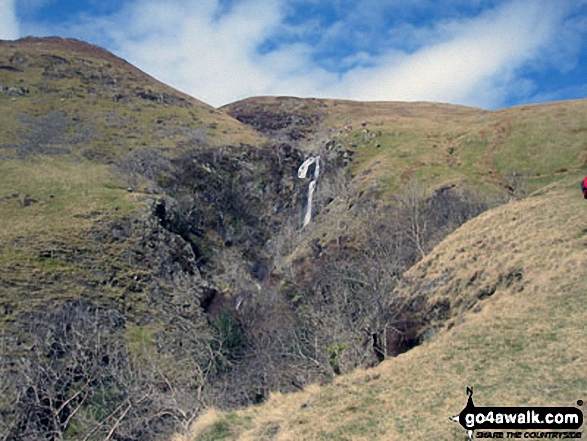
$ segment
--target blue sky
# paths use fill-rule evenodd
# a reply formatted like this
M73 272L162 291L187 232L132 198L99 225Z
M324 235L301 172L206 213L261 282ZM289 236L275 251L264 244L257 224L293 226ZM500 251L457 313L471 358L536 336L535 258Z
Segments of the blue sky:
M522 104L587 97L587 0L393 0L4 0L0 0L0 38L13 39L29 35L73 37L103 46L159 79L214 106L257 95L292 95L366 100L446 102L493 109Z

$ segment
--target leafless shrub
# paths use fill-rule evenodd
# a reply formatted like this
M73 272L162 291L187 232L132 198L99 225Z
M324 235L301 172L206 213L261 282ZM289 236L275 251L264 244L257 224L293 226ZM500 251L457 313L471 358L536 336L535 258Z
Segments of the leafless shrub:
M138 187L141 181L147 180L150 181L150 185L158 187L160 183L164 183L172 170L172 166L169 160L163 156L159 150L148 148L128 152L116 163L118 174L122 177L133 187Z
M309 382L328 377L330 370L328 360L320 354L318 344L312 329L308 327L308 323L302 321L288 299L282 296L278 290L266 288L245 300L240 306L235 317L239 323L239 333L242 345L238 359L233 360L234 366L211 380L211 388L216 404L225 407L231 407L256 404L267 398L269 391L279 390L285 392L291 392L299 389Z
M522 170L513 169L505 175L506 184L506 188L510 193L513 198L517 198L525 196L527 194L527 190L526 185L531 172L526 170L522 171Z
M12 337L12 342L21 340L15 348L4 340L5 347L0 359L4 393L0 408L3 439L16 440L60 439L70 438L90 440L107 439L148 440L170 431L186 429L201 407L200 395L204 382L204 373L190 357L184 360L174 359L172 364L179 363L188 371L181 375L169 373L168 362L155 352L143 352L138 357L129 352L124 340L125 320L118 311L101 309L84 302L68 302L60 309L43 313L30 313L20 337Z
M408 241L410 241L421 257L425 256L426 252L424 248L429 229L429 220L426 211L427 206L426 195L424 187L415 180L410 180L397 197L398 210L396 212L396 218L400 231Z

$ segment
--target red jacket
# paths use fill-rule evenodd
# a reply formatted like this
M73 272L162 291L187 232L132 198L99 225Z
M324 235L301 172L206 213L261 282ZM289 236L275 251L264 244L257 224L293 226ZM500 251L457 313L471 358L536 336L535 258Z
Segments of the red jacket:
M587 177L585 177L585 178L581 183L581 188L583 192L584 198L587 199Z

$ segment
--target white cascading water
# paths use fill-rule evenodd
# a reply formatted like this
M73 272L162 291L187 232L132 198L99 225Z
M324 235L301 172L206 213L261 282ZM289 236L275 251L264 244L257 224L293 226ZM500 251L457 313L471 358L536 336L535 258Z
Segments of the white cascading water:
M314 156L316 157L311 157L305 160L303 164L299 167L298 172L298 178L310 178L312 179L309 186L308 193L308 197L306 213L304 217L303 226L304 228L311 221L312 211L312 199L316 184L319 174L320 169L319 164L319 156ZM308 176L309 167L314 163L314 169L313 176Z

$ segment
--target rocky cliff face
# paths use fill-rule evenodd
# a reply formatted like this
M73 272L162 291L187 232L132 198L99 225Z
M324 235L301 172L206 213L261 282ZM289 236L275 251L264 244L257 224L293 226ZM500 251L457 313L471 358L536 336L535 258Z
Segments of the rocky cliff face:
M289 97L247 99L222 107L226 112L239 121L253 128L264 135L284 141L308 141L315 136L316 128L323 120L327 113L327 106L322 100L312 99L301 99Z
M185 423L206 404L244 404L263 392L249 383L226 385L226 377L243 368L239 361L254 354L248 354L251 328L245 329L242 302L260 293L259 285L269 279L274 257L268 244L273 237L302 210L303 203L295 174L302 154L287 144L261 148L243 145L236 147L188 149L170 158L153 149L123 157L113 166L114 173L129 185L139 185L129 195L147 188L152 194L136 193L140 209L125 215L95 211L83 217L86 227L68 237L65 231L39 243L26 239L20 244L34 254L35 262L11 263L13 277L2 280L5 319L2 373L11 383L5 385L5 396L18 397L14 403L5 403L5 431L16 439L34 439L48 432L86 436L91 432L106 434L114 427L94 415L110 415L117 424L117 433L130 439L149 439ZM80 429L72 431L72 417L79 414ZM24 285L14 280L25 280L29 304L22 301ZM5 243L8 253L17 244ZM230 399L237 390L239 398Z

